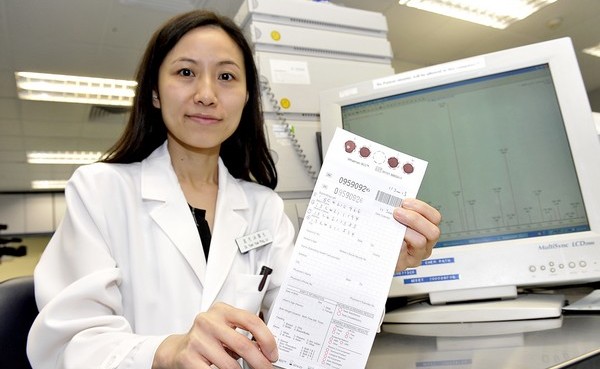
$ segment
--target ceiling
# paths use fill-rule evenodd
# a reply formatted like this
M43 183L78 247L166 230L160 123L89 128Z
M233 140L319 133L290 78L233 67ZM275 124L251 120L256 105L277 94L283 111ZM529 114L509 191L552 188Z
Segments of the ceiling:
M123 79L131 79L145 44L154 30L163 22L177 12L188 10L190 1L196 7L206 7L233 17L242 0L165 0L173 9L159 9L142 3L160 3L150 0L0 0L0 192L31 192L31 181L38 179L67 180L76 166L26 164L25 151L78 151L83 150L104 151L117 139L124 125L125 114L99 114L88 105L24 101L16 97L14 71L30 71ZM600 0L560 0L502 31L397 5L397 0L336 0L336 4L385 13L388 21L389 35L395 58L393 64L397 72L508 48L566 36L571 37L577 50L600 43ZM592 105L596 111L600 111L600 59L578 52L581 70Z

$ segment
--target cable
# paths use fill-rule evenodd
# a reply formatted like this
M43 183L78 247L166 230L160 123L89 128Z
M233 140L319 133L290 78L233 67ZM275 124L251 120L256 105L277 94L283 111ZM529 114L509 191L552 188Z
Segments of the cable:
M267 78L261 75L260 80L261 91L265 94L274 111L278 121L284 126L287 135L292 144L293 147L307 173L314 182L317 178L317 171L314 170L295 134L294 129L288 122L283 111L281 109L273 91Z

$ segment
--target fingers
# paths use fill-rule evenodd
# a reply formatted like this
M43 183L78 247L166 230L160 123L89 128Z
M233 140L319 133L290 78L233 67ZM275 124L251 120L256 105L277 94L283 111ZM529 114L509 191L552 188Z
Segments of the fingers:
M168 337L160 344L155 353L152 365L152 369L186 369L190 368L201 369L210 368L211 362L200 353L196 348L198 345L197 340L191 332L183 335L172 335Z
M252 319L247 319L239 322L239 326L251 333L256 344L261 353L270 361L274 362L278 360L278 351L276 342L274 337L270 330L267 327L262 319L256 315L250 314Z
M441 222L441 215L436 209L425 203L416 199L405 199L402 205L394 210L394 218L401 223L407 226L406 232L399 259L396 267L396 271L400 271L408 267L415 267L421 264L422 260L427 258L431 255L432 250L440 235L439 223Z
M437 228L441 221L441 215L439 211L423 201L412 198L407 198L403 200L400 210L401 209L411 210L419 214L426 220L427 220Z
M223 303L216 303L206 312L198 314L191 329L187 334L170 336L164 340L156 351L152 368L156 369L163 368L193 369L208 368L212 365L222 369L240 369L237 358L243 358L249 366L255 369L273 369L272 362L276 361L278 357L276 341L263 321L256 315ZM254 336L252 341L242 329Z
M396 208L394 211L394 218L411 229L422 235L428 244L432 244L436 242L440 235L439 224L441 220L441 214L434 208L419 200L413 199L405 199L401 207ZM413 235L413 239L417 245L420 244L419 239L416 235Z
M398 261L396 271L400 271L405 269L408 267L416 267L420 265L423 260L429 258L431 255L434 243L428 241L419 233L409 228L407 228L404 240L402 245L400 257ZM402 268L398 269L401 264Z
M198 334L199 343L204 344L200 349L209 362L220 368L238 368L234 358L241 357L253 368L272 368L271 362L276 361L278 357L275 339L262 320L257 316L244 310L238 309L222 303L217 303L205 314L199 314L195 322L193 330ZM240 328L252 334L256 342L249 339L246 335L239 332L236 328Z

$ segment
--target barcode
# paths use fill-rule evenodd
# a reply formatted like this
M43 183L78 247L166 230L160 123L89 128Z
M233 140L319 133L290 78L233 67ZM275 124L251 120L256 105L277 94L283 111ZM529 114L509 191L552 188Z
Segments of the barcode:
M376 201L378 201L387 204L391 206L396 207L400 206L402 203L402 199L399 197L380 191L378 191L376 197Z

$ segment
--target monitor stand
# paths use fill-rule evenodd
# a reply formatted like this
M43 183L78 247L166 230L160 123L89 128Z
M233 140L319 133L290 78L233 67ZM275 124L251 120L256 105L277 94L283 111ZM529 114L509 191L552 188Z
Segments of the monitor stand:
M447 337L453 338L462 337L468 338L473 337L481 338L502 336L511 337L529 332L535 332L560 328L563 323L563 316L555 318L506 321L482 322L460 323L399 324L397 323L386 323L382 324L382 331L388 333L418 336L428 336L440 338ZM469 347L472 349L483 343L480 341L466 341L459 342L469 342ZM495 339L491 341L498 343Z
M565 300L564 295L538 294L520 294L516 298L494 301L452 303L441 305L432 305L428 302L417 303L385 313L383 324L398 323L414 324L419 323L454 323L508 321L553 318L560 317Z

